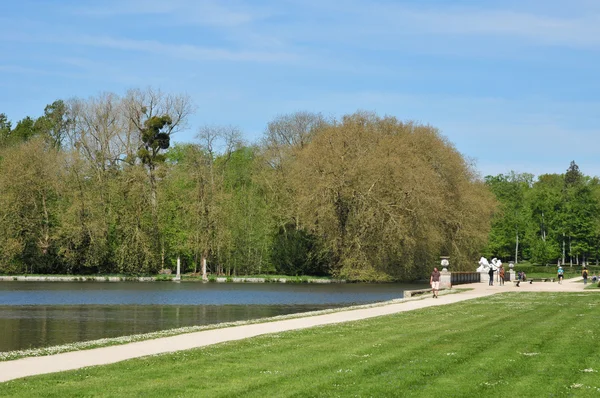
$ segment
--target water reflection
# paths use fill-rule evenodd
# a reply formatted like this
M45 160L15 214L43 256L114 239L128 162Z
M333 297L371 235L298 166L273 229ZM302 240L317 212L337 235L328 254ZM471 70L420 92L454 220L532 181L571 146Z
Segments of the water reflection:
M60 306L0 306L0 351L5 351L62 344L157 331L186 326L215 324L225 322L253 319L337 307L338 305L324 305L209 305L187 306L125 305L116 306L96 305Z
M287 284L141 283L136 282L106 283L94 283L88 282L74 283L0 282L0 351L5 351L46 346L150 332L186 326L201 325L252 319L401 298L403 290L422 287L418 286L392 284L379 285L371 284L331 284L325 285Z

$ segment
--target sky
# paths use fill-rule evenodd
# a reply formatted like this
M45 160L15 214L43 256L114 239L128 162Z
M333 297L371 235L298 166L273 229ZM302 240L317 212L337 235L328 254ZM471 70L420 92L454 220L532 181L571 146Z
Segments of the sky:
M189 95L198 109L190 119L190 128L172 137L177 142L192 142L200 126L237 126L250 144L259 141L268 123L278 116L299 111L317 112L336 118L361 110L435 126L468 159L474 162L481 176L521 172L536 174L564 173L573 159L585 175L600 176L600 68L600 2L596 0L338 0L168 0L52 0L0 1L0 109L14 124L25 116L40 117L45 106L58 99L89 98L109 91L123 96L129 88L157 88L169 93Z

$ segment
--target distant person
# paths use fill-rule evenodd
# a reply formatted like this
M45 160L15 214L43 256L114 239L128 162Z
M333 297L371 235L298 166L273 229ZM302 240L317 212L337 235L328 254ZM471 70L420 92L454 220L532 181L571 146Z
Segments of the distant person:
M558 280L559 284L562 284L562 281L564 277L564 271L562 267L563 266L559 266L558 271Z
M588 272L586 267L584 267L582 271L582 275L584 283L585 284L587 284Z
M505 277L505 271L503 267L504 266L500 266L499 273L499 282L502 287L504 285Z
M598 277L594 274L591 279L593 283L597 282L598 281Z
M440 273L437 267L434 267L434 269L430 276L430 284L432 289L433 297L434 298L438 298L440 281Z
M489 276L489 286L493 286L494 270L491 266L488 272Z
M523 270L522 275L522 280L525 281L527 280L527 277L525 272Z
M520 283L522 280L522 271L519 271L517 274L516 285L514 286L519 287L520 287Z

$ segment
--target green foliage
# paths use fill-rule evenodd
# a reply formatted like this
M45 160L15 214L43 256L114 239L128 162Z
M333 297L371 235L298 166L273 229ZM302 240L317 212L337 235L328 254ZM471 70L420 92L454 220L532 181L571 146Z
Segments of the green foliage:
M500 212L495 215L486 252L487 255L501 258L505 260L515 260L515 250L518 250L517 260L529 260L543 264L555 264L559 261L571 265L600 261L600 185L597 178L591 178L582 174L575 162L571 163L565 174L541 175L534 183L530 175L488 176L486 182L501 203Z
M14 129L5 115L0 115L0 272L15 273L47 272L85 275L116 272L132 275L152 274L162 268L173 267L180 257L184 272L200 273L205 260L210 275L225 276L257 274L322 275L357 280L415 279L422 276L439 255L451 255L454 269L470 269L486 241L490 217L495 207L494 199L456 149L434 128L360 112L337 121L327 120L318 114L302 113L279 117L269 125L261 145L245 145L233 127L211 127L200 129L197 143L171 145L172 135L183 127L191 109L184 98L150 90L132 90L123 98L109 92L86 100L56 101L46 107L41 118L23 118ZM590 250L590 245L573 239L573 250ZM600 232L600 225L592 224L585 228Z
M44 110L44 115L36 120L35 125L35 130L42 135L52 148L58 149L62 148L65 139L69 128L73 125L73 121L68 114L68 109L66 104L62 100L58 100L46 106Z
M5 146L9 138L11 130L12 130L12 125L5 113L0 113L0 148Z
M319 239L319 248L324 252L319 258L329 258L332 275L355 280L367 280L410 279L423 274L428 266L443 254L452 256L458 268L476 256L487 238L488 222L495 203L490 194L474 177L472 172L458 152L431 127L400 122L393 118L380 118L373 114L358 113L344 117L340 123L327 126L314 132L310 142L296 149L292 157L280 165L287 174L282 182L291 195L285 226L292 225Z
M517 272L524 272L528 275L534 272L538 271L534 265L530 264L517 264L516 266L515 264L514 271Z
M529 226L528 224L531 217L529 209L526 204L526 199L532 184L533 176L530 174L517 174L513 172L508 175L499 175L494 177L490 176L486 177L486 185L488 185L500 203L499 211L496 214L492 222L492 228L486 252L487 255L506 259L510 258L514 259L522 256L523 246L519 247L519 243L523 241Z
M0 267L5 266L7 271L34 272L50 272L57 271L57 255L56 234L58 208L60 201L60 183L61 179L60 156L55 152L46 151L42 140L37 139L5 150L0 168L0 221L0 256L4 260Z
M153 116L147 119L144 123L144 127L141 131L141 139L144 146L138 150L138 156L143 164L151 166L164 161L165 157L159 153L160 151L169 148L170 142L170 137L169 133L164 131L165 128L169 128L172 124L172 118L168 115L164 115L160 116Z
M328 257L324 251L319 247L320 243L318 238L303 230L298 230L293 227L281 227L273 242L272 261L277 272L286 275L329 275L328 265L330 262Z

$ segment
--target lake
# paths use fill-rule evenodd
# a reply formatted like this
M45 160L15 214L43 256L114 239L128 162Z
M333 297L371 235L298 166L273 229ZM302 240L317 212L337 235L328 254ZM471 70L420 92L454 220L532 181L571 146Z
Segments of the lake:
M0 352L47 346L158 331L180 327L246 320L391 300L403 297L403 290L424 288L422 285L392 284L281 284L276 283L248 284L181 282L121 282L115 283L89 282L0 282Z

